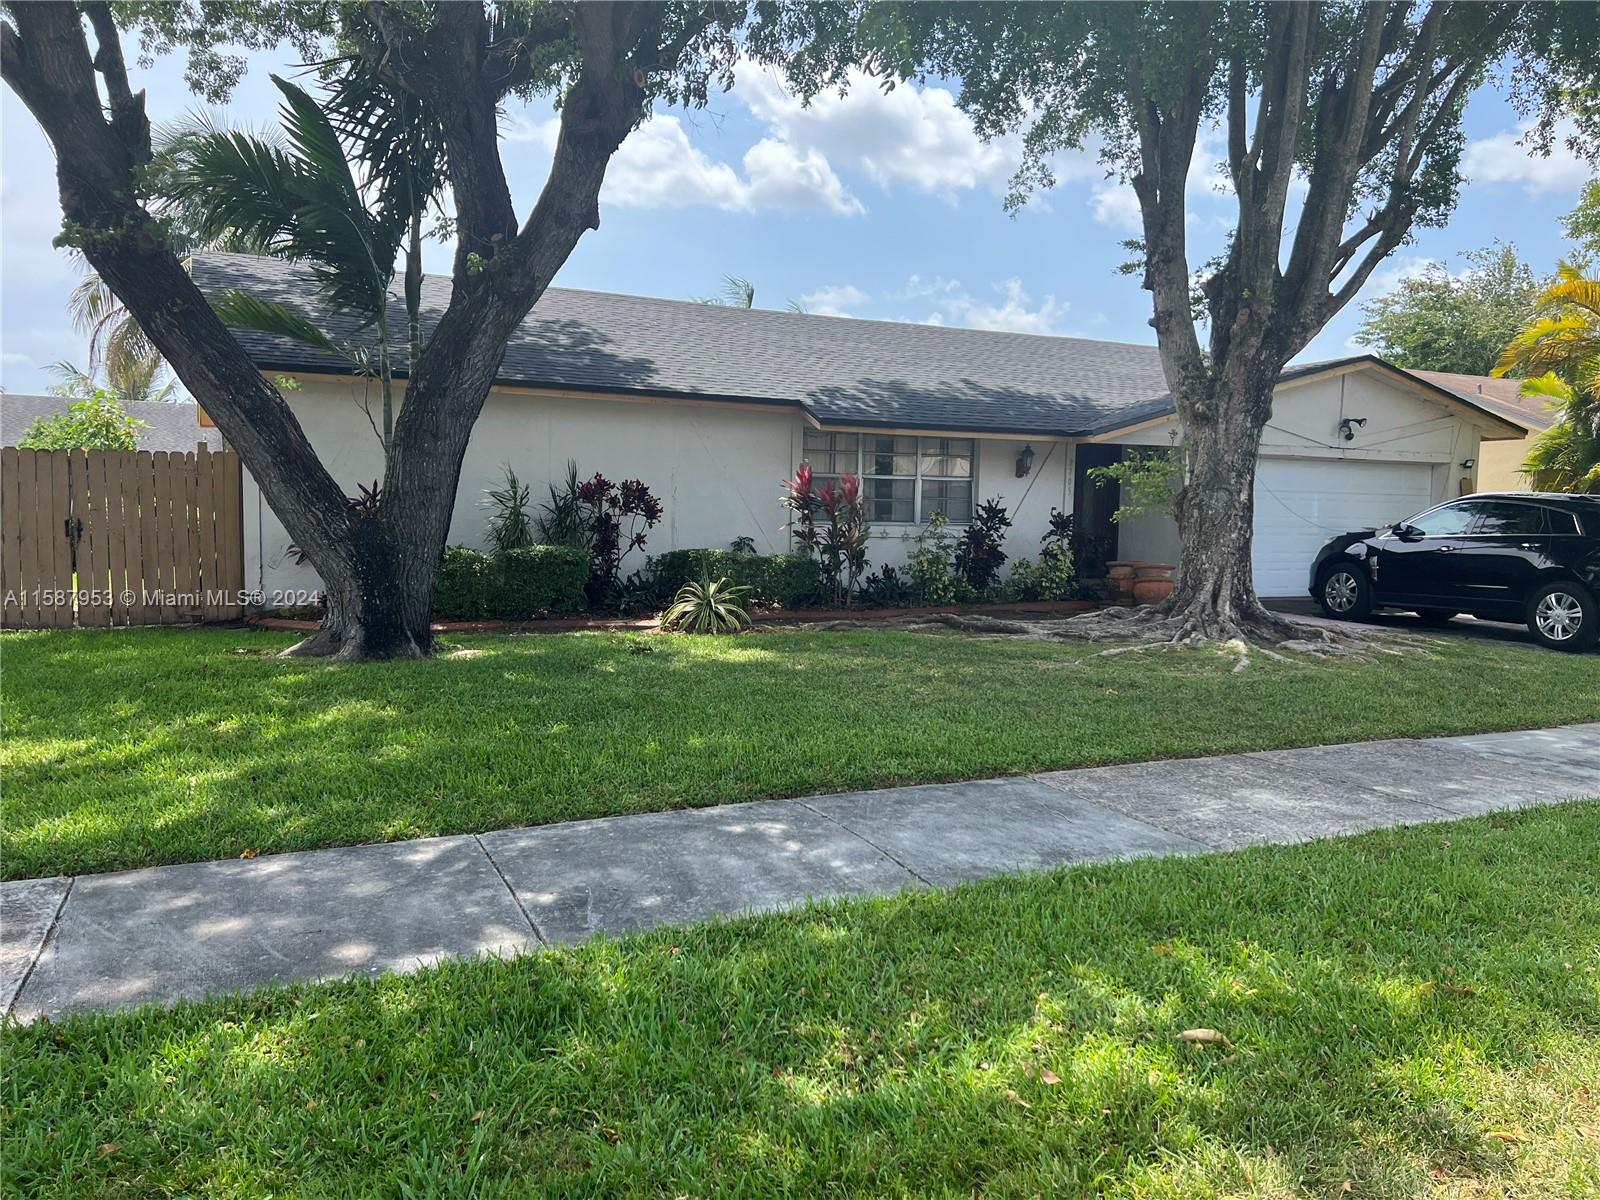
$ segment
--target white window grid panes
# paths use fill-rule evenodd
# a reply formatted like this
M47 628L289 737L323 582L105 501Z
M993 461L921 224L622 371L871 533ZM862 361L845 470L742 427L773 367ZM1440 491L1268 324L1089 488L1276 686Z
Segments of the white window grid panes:
M944 512L951 523L962 524L972 520L976 491L976 440L959 438L921 438L905 435L841 433L808 429L804 432L803 459L812 467L814 482L819 485L851 470L861 478L870 521L879 525L913 525L925 522L936 512Z

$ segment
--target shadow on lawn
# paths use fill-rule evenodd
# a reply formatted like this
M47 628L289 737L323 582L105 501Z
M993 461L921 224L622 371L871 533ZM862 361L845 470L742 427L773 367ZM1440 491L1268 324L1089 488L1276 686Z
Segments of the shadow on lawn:
M508 827L732 801L1341 740L1506 727L1524 720L1593 718L1592 682L1553 657L1497 648L1499 658L1449 657L1423 663L1259 668L1235 678L1224 656L1195 652L1144 660L1098 659L1085 647L886 632L785 634L719 639L593 634L462 639L469 652L420 663L330 664L261 656L293 640L236 630L138 630L6 635L4 876L14 878Z
M40 1195L135 1182L157 1192L247 1177L263 1188L485 1196L560 1194L771 1194L1340 1195L1406 1197L1452 1186L1476 1194L1589 1194L1599 1183L1600 994L1586 966L1600 953L1600 903L1588 874L1600 850L1600 806L1589 804L1314 846L1096 868L656 934L503 964L454 964L413 978L278 992L137 1017L83 1020L13 1031L9 1183ZM1231 1046L1183 1045L1174 1035L1196 1025L1223 1030Z

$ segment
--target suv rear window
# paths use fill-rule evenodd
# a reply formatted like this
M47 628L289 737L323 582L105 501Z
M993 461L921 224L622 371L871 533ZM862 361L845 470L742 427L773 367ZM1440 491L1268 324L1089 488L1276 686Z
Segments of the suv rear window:
M1541 534L1547 531L1545 509L1539 506L1512 502L1487 503L1479 522L1472 532L1479 535L1525 536Z
M1559 535L1580 535L1581 531L1576 514L1560 509L1544 508L1548 524L1548 532Z

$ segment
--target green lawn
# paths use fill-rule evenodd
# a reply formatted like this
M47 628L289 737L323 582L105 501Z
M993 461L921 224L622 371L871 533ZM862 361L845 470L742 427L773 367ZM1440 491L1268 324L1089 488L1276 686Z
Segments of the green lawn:
M291 637L238 630L152 630L13 633L0 638L3 697L3 872L9 879L512 826L763 797L998 775L1048 768L1385 737L1524 727L1600 719L1600 660L1462 638L1445 641L1435 657L1345 665L1284 665L1261 659L1237 676L1230 656L1203 650L1097 658L1092 647L900 632L763 634L730 639L600 634L462 637L460 653L421 663L343 665L268 657Z
M279 990L183 1007L6 1030L2 1160L6 1194L31 1197L360 1195L475 1198L620 1195L1221 1197L1595 1197L1600 1185L1600 801L1296 847L1095 867L652 934L509 962L456 963L417 976ZM1179 1042L1191 1027L1219 1029L1231 1046Z

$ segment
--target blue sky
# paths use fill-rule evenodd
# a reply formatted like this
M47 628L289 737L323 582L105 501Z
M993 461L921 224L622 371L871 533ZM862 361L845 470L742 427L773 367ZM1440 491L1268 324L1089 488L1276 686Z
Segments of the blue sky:
M602 198L600 230L587 234L557 279L557 285L678 298L715 295L726 272L753 280L759 307L778 307L795 298L810 311L1150 343L1148 295L1114 268L1128 256L1119 243L1138 232L1131 196L1086 154L1061 160L1058 186L1012 218L1002 210L1004 188L1018 157L1014 144L980 142L944 87L900 88L885 96L869 85L803 109L769 73L753 70L703 111L662 111L631 137L613 162ZM0 385L12 393L44 390L54 360L84 361L84 340L70 329L65 301L77 277L67 256L48 245L60 225L52 153L29 113L7 90L0 108ZM1431 260L1460 271L1462 252L1502 239L1513 242L1537 270L1551 268L1565 250L1556 218L1570 209L1589 170L1565 153L1542 159L1519 147L1517 117L1499 96L1484 91L1468 111L1463 201L1446 228L1422 230L1368 282L1367 297ZM502 149L518 207L525 214L546 172L555 124L542 105L506 113ZM230 122L259 127L273 123L277 97L267 73L291 71L290 55L256 54L224 115ZM1208 185L1204 146L1191 179L1192 262L1202 261L1227 225L1232 199ZM154 121L173 120L197 108L170 58L139 74ZM1347 353L1359 318L1359 299L1329 326L1302 357L1310 360ZM449 248L430 245L428 269L447 270Z

